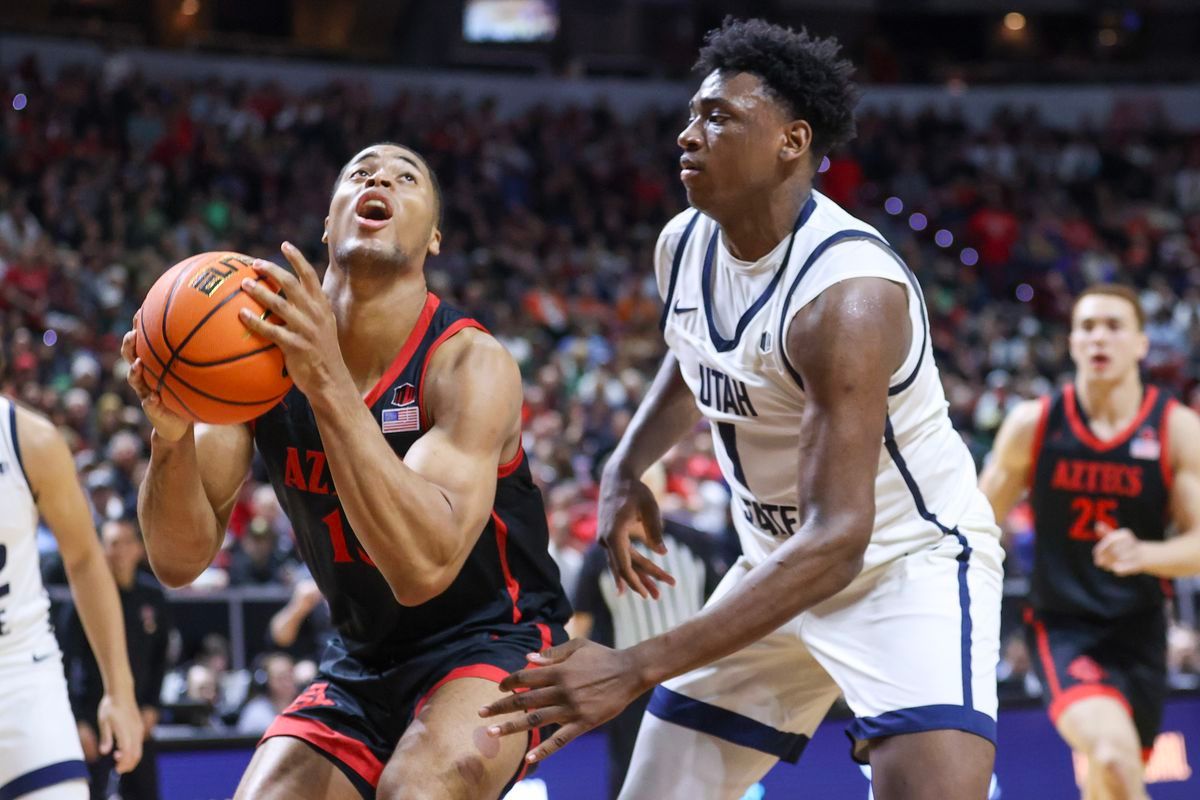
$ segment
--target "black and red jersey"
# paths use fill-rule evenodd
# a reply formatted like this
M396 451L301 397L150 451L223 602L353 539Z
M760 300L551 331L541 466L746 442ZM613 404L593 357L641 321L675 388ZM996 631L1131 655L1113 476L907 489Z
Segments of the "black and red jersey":
M402 607L354 534L340 505L313 412L305 395L294 388L280 403L256 421L253 435L272 485L293 526L300 551L330 605L332 619L349 654L371 665L391 662L464 635L485 634L494 626L518 623L565 622L571 609L559 582L559 572L549 554L547 520L541 495L534 483L522 450L510 463L499 466L493 512L456 579L442 594L417 607ZM464 328L483 326L429 294L417 323L391 365L364 401L399 459L429 427L422 396L425 371L438 346Z
M1137 415L1118 435L1103 441L1092 432L1072 384L1043 400L1042 415L1036 432L1030 496L1036 533L1035 562L1032 585L1032 603L1040 611L1112 619L1163 605L1165 582L1149 574L1120 577L1093 564L1093 549L1100 537L1095 528L1100 523L1130 530L1143 540L1163 540L1169 521L1169 494L1172 481L1167 422L1173 399L1157 387L1147 386Z

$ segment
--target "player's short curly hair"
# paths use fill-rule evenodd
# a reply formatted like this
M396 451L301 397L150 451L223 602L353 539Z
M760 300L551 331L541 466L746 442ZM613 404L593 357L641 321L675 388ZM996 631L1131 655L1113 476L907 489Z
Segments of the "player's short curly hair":
M860 96L853 79L854 65L840 56L841 47L835 38L812 37L804 28L798 31L758 19L738 20L730 16L725 18L722 26L707 32L695 69L705 76L715 70L721 72L745 72L757 76L772 95L785 105L794 118L806 120L813 129L813 153L818 156L853 139L856 133L854 110Z

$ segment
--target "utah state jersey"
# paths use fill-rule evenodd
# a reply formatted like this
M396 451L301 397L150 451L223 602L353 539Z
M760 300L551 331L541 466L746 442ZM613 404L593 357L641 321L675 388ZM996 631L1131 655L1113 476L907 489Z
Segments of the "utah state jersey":
M548 527L542 500L521 450L510 463L499 466L493 512L456 579L442 594L417 607L401 606L357 539L339 502L312 409L305 395L294 387L279 404L256 421L253 434L276 494L293 525L299 549L329 603L333 621L349 654L371 665L384 664L467 634L484 632L514 623L565 622L570 613L556 566L548 553ZM392 364L364 401L399 459L428 428L422 393L425 371L437 347L464 328L484 329L480 324L443 304L430 292L416 325Z
M1043 400L1043 410L1035 438L1031 493L1036 535L1032 598L1035 608L1044 611L1112 619L1163 605L1165 587L1159 578L1148 575L1118 576L1094 565L1092 551L1100 537L1095 528L1098 523L1127 528L1143 540L1162 541L1167 527L1171 470L1168 459L1167 417L1174 400L1154 386L1146 387L1143 402L1134 420L1113 438L1103 442L1090 430L1072 384Z

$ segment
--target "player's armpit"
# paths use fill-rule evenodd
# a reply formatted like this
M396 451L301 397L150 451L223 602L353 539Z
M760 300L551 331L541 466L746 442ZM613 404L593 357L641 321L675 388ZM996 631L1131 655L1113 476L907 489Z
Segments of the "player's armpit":
M1036 458L1038 432L1045 416L1047 399L1021 402L1011 411L1002 423L991 452L980 475L979 484L981 490L990 502L998 522L1002 522L1027 489Z

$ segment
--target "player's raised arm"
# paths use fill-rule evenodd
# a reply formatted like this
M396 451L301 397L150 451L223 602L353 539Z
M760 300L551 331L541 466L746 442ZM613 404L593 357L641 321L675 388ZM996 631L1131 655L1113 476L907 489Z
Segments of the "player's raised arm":
M135 353L135 332L129 332L122 343L122 354L131 365L128 381L140 398L143 409L154 426L149 464L138 498L138 514L150 564L157 577L168 587L187 586L207 568L220 548L230 513L249 468L253 452L251 432L244 426L195 426L166 409L144 380L141 364Z
M1169 450L1167 455L1173 476L1170 492L1170 515L1177 531L1176 535L1162 541L1141 540L1128 529L1107 530L1093 552L1096 565L1120 575L1145 573L1165 578L1172 578L1200 574L1200 417L1189 408L1173 403L1168 406L1167 438Z
M515 673L500 685L502 689L531 688L489 706L489 715L536 707L535 713L491 729L494 736L515 733L540 724L561 723L563 728L531 754L531 761L548 756L579 734L608 720L649 687L736 651L770 633L797 614L844 589L859 573L874 524L876 475L885 432L889 381L909 350L911 331L904 288L876 277L838 282L796 315L787 336L788 355L804 380L807 398L797 443L802 455L798 491L801 524L795 535L755 568L730 593L681 626L620 652L575 640L536 660L544 666Z
M980 475L979 485L992 507L998 521L1002 521L1019 501L1028 487L1034 462L1037 429L1043 417L1045 402L1041 400L1020 402L1006 417L999 430L991 453Z
M99 667L104 687L104 696L98 710L102 754L114 751L117 769L123 773L132 770L141 759L143 734L127 652L123 615L115 583L104 557L66 442L50 422L22 409L16 412L17 438L25 454L24 463L38 510L56 537L80 620Z
M606 549L610 568L620 590L624 583L640 595L658 597L657 579L673 583L673 578L655 563L635 550L630 543L630 530L641 525L651 547L662 553L660 512L651 490L641 481L641 476L676 443L694 428L701 416L691 391L683 379L676 356L668 351L652 384L604 469L600 485L597 527L598 540Z

